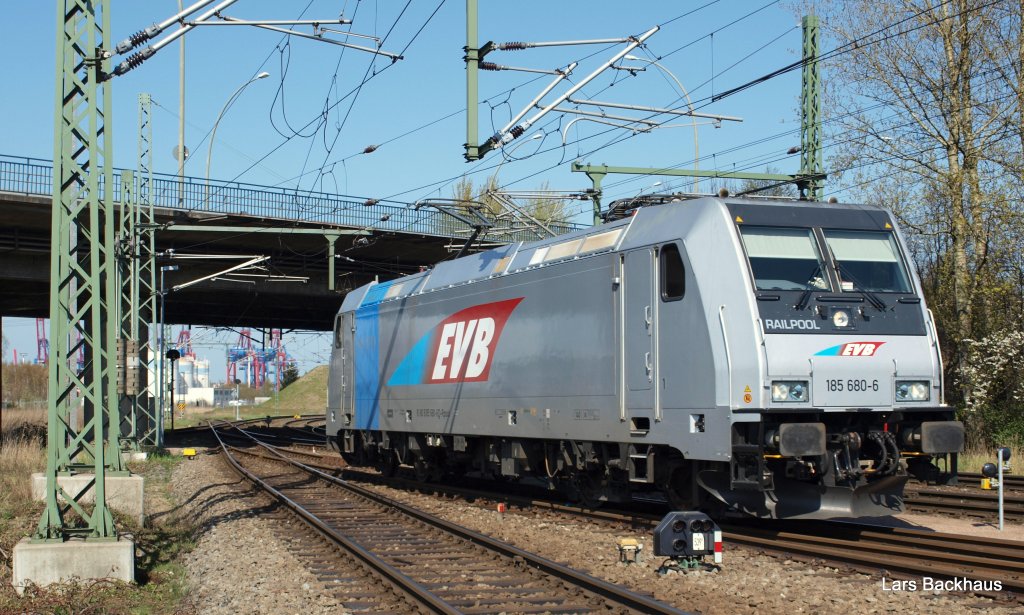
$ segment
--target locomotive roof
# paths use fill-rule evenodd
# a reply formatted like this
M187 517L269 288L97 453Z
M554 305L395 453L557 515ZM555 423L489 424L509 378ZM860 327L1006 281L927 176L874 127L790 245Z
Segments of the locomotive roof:
M439 263L431 269L401 278L367 285L354 290L346 295L341 311L350 311L358 308L401 299L416 294L429 292L555 263L614 251L619 248L635 216L631 215L614 221L550 238L531 242L518 242ZM812 202L796 200L708 196L697 199L679 199L649 203L644 209L660 209L665 206L682 203L701 208L725 205L729 211L762 212L756 217L781 222L785 219L799 219L805 224L820 226L818 220L829 221L840 211L869 213L865 221L870 226L880 228L889 216L883 208L872 205ZM637 208L632 213L639 213L643 209Z

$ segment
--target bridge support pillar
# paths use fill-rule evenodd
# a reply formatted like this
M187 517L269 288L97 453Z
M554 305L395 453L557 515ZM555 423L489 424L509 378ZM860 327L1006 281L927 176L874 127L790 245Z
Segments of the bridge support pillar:
M119 476L108 473L105 477L105 497L107 506L135 519L141 527L144 521L144 477L136 475ZM95 474L58 475L57 482L59 488L72 497L79 503L91 503L95 501ZM44 473L33 473L31 477L33 501L46 501L46 477ZM64 498L59 498L60 504L65 504Z
M328 290L332 291L336 291L336 271L335 267L336 253L336 242L340 236L340 234L334 233L324 233L324 237L327 241L328 245Z
M134 542L123 537L109 540L88 540L73 538L58 542L34 542L29 538L22 539L13 549L12 566L12 584L19 595L23 594L27 585L45 586L50 584L72 580L112 579L128 582L134 582Z

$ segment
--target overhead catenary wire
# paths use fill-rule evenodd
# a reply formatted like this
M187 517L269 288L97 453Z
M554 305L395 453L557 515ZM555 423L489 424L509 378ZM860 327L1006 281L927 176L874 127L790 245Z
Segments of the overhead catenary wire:
M404 191L388 197L390 199L419 189L430 188L434 188L438 185L445 183L449 183L454 180L466 174L461 174L438 182L434 182L425 186ZM607 142L591 150L588 155L622 141L625 138L629 138L630 134L626 136L614 138ZM595 138L614 131L604 131L595 135L589 135L578 140L578 142ZM549 168L533 173L526 177L515 180L509 184L516 183L537 175L551 168ZM481 171L486 169L477 169ZM898 33L892 36L900 34Z
M399 135L399 137L390 139L381 143L381 145L389 143L406 136L413 134L442 121L463 113L466 110L463 108L452 112L435 120L430 121L426 123ZM311 172L322 172L340 162L343 162L363 154L365 152L358 151L337 160L325 162L321 167L307 171L303 171L300 175L292 178L287 181L294 181ZM682 18L714 5L721 0L713 0L693 9L680 14L664 22L660 25L667 25ZM490 97L481 102L487 103L492 98L506 94L530 84L542 77L534 77L519 84ZM576 60L577 62L581 62L603 52L607 47L588 54ZM405 46L408 48L412 41ZM739 19L731 23L738 23ZM439 10L440 4L435 11ZM405 49L402 52L404 55Z
M998 0L979 7L970 7L956 14L944 16L909 29L897 32L876 40L864 40L906 22L914 17L907 18L869 34L849 42L829 52L829 57L834 57L845 53L849 53L866 46L876 44L894 37L904 35L917 30L963 14L996 4ZM605 143L596 147L584 155L588 156L616 144L635 137L637 133L622 135L617 135ZM722 99L723 95L711 95L703 99L694 102L695 108L703 108L714 102ZM547 167L516 180L507 185L517 183L551 170L554 167ZM580 141L615 132L617 129L610 129L580 139ZM730 97L743 90L739 90L729 94ZM786 73L777 71L775 77ZM701 107L696 107L697 103L704 103ZM678 109L685 108L681 104Z

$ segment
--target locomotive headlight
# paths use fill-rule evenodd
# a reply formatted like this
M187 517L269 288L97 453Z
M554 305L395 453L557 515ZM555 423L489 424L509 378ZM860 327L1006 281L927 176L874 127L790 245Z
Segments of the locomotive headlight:
M835 310L832 315L832 321L835 327L843 328L848 326L850 322L850 316L848 311L844 310Z
M789 394L789 387L788 383L782 382L776 382L772 384L772 397L773 401L784 401L788 400Z
M807 381L774 381L771 388L772 394L772 400L776 402L802 402L807 401L807 391L808 385Z
M928 401L930 398L930 393L929 382L925 381L896 381L895 397L899 401Z

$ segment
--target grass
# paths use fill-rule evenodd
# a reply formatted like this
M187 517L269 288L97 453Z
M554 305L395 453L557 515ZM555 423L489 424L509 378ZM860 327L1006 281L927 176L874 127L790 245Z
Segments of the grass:
M198 529L185 519L172 513L160 517L159 522L142 524L114 512L119 532L131 535L136 545L136 585L107 581L65 583L44 588L28 588L24 597L18 597L11 585L10 557L16 542L33 532L41 516L43 505L31 499L30 473L45 470L45 412L4 410L0 455L0 613L124 613L157 615L191 612L186 600L189 590L186 571L179 557L194 548ZM157 454L145 461L129 464L132 471L145 477L146 504L162 501L172 512L176 503L170 485L170 477L181 458Z
M290 385L269 400L257 406L239 406L238 416L242 418L261 418L267 416L303 414L321 414L325 412L326 404L328 367L318 366ZM176 428L191 427L212 419L233 420L236 416L235 407L208 410L188 409L184 417L174 419Z
M324 413L327 405L328 366L318 366L278 393L277 399L272 398L257 407L264 409L263 413L284 414L311 414Z
M211 410L186 411L185 416L175 418L175 428L180 429L204 424L207 420L234 420L236 416L235 407L229 408L218 408ZM243 406L239 407L238 415L241 419L262 418L269 415L290 414L286 411L275 411L264 404L258 406ZM170 429L169 422L165 428Z
M960 454L958 460L958 470L961 472L968 472L977 473L981 471L982 466L986 463L996 463L996 450L994 447L987 450L980 447L976 447L968 446L963 453ZM1006 443L1013 455L1020 455L1024 454L1024 447L1018 442ZM1020 472L1014 470L1014 466L1024 463L1024 461L1011 456L1010 462L1011 470L1005 473L1009 475L1020 474Z

